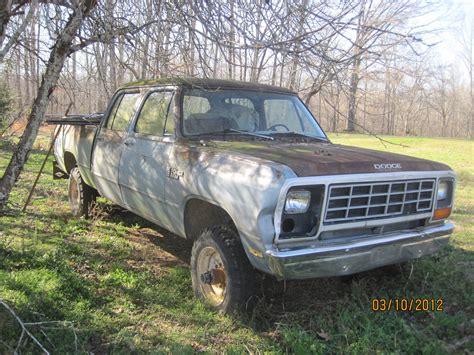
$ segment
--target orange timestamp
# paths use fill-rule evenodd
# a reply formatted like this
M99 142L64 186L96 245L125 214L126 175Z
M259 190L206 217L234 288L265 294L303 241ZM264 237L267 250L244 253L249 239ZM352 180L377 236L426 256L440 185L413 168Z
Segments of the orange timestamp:
M421 298L377 298L371 300L371 310L377 312L387 312L391 311L404 312L440 312L444 311L444 306L442 298L433 298L429 299Z

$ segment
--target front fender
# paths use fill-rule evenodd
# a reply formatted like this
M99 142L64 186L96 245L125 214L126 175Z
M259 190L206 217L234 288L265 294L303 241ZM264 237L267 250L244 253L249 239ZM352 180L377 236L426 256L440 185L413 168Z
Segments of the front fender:
M295 176L292 170L285 166L277 163L247 156L242 154L225 152L216 152L209 149L187 149L182 147L174 152L174 160L170 162L179 171L179 179L169 179L167 183L166 198L169 209L178 213L170 213L170 218L175 220L172 224L182 226L184 218L184 210L187 202L192 198L198 198L218 206L227 212L232 219L239 232L247 242L262 251L273 242L274 235L273 216L280 190L286 179ZM180 227L178 234L184 235L184 227Z

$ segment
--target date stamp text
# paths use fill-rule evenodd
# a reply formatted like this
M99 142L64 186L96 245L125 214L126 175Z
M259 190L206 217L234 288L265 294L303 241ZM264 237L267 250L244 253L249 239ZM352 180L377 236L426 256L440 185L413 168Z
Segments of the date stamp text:
M371 310L375 312L387 312L391 311L402 312L441 312L444 310L443 299L441 298L430 298L432 299L424 298L377 298L371 300Z

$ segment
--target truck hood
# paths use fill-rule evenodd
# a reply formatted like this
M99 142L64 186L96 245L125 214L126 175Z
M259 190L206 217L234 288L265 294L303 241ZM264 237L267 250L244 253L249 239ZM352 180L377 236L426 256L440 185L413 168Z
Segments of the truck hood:
M449 166L437 162L386 152L348 146L325 143L294 143L268 142L216 141L215 149L238 153L283 164L289 167L300 177L311 176L368 173L396 172L411 171L434 171L451 170Z

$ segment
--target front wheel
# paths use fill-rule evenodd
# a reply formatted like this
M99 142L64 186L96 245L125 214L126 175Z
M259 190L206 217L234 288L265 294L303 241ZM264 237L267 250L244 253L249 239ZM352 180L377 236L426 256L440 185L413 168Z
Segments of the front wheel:
M69 173L68 198L71 210L74 217L79 217L83 216L88 217L90 208L92 204L96 199L97 193L95 189L85 183L82 178L78 168L74 167Z
M254 303L252 299L255 294L256 275L257 271L253 269L246 255L242 245L236 233L227 227L223 226L218 226L203 231L195 242L192 250L191 261L192 284L196 297L216 310L228 314L243 311L250 310Z

